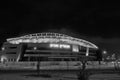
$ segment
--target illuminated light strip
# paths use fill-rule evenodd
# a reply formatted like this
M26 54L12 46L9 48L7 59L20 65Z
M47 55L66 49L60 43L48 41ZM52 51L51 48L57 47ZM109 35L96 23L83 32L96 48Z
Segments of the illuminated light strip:
M64 48L69 49L70 47L70 45L64 44L50 44L50 47L53 48Z
M89 56L89 48L87 46L86 52L86 56Z
M52 42L57 42L61 41L66 42L72 44L77 44L85 47L96 48L97 50L98 47L90 42L86 41L82 39L74 38L70 36L62 34L54 33L39 33L35 34L31 34L19 37L15 38L11 38L7 39L7 41L14 44L18 44L23 42L27 42L27 43L31 42L36 43L40 43L45 42L43 43Z
M22 42L27 42L27 43L31 42L36 43L40 43L45 42L43 43L52 42L57 42L61 41L66 42L73 44L77 44L82 45L86 47L86 46L89 47L93 46L94 45L89 45L88 43L87 46L85 42L75 41L74 39L74 41L66 39L50 39L52 40L48 39L38 39L40 40L33 39L29 40L31 39L21 40L23 39L19 40L13 40L9 42L12 43L18 44Z
M43 43L47 43L47 42L59 42L62 41L63 42L71 43L71 44L79 44L79 45L85 45L85 43L80 43L80 42L78 42L78 41L76 42L76 41L72 41L67 39L61 39L59 40L59 39L38 39L37 41L36 39L31 39L30 41L29 39L23 40L22 41L21 40L10 41L10 43L17 44L21 43L22 42L30 43L31 41L32 43L42 43L43 42ZM87 47L91 47L91 46L87 45ZM86 47L86 46L85 47Z

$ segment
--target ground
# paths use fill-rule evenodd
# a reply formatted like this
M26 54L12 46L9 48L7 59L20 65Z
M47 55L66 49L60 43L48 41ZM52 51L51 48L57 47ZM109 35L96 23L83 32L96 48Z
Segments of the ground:
M25 70L21 71L16 71L18 70L10 71L11 70L7 71L9 70L4 71L2 69L0 73L1 77L0 75L0 80L78 80L77 77L77 75L76 74L80 71L76 70L71 70L73 71L69 70L56 70L52 71L54 70L46 71L48 70L43 70L41 71L39 76L37 76L37 72L35 71L23 71ZM118 72L115 71L115 70L90 70L86 72L90 72L92 71L93 74L95 71L95 74L90 75L88 79L89 80L120 80L120 71Z
M9 65L1 65L0 68L0 80L78 80L78 76L76 76L80 73L81 69L80 66L68 66L70 67L64 66L60 66L56 65L50 66L42 66L40 71L40 75L38 77L37 74L36 67L31 66L27 67L29 66L23 68L22 65L16 65L11 64L11 65L7 66ZM89 75L88 80L120 80L120 66L119 64L119 68L115 68L115 66L111 64L107 64L109 65L91 65L87 66L87 69L86 70L88 77ZM27 65L29 64L24 64ZM47 69L49 70L46 70Z

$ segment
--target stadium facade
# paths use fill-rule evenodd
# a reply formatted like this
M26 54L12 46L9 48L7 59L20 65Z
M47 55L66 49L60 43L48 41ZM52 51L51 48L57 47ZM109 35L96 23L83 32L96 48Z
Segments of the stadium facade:
M19 37L13 38L8 38L6 42L3 43L2 48L1 54L0 57L0 61L3 62L23 62L30 61L30 62L39 60L44 61L77 61L85 59L93 60L97 60L99 58L95 57L98 53L99 48L94 44L88 41L81 39L76 38L63 34L48 32L44 32L42 33L31 34Z

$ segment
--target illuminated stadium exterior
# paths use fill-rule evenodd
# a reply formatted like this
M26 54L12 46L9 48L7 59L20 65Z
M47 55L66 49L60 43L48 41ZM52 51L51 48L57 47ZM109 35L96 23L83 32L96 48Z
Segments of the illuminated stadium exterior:
M13 38L8 38L6 43L5 41L2 47L2 51L0 59L1 57L1 62L7 61L8 62L16 62L33 61L37 61L39 58L42 61L51 61L49 60L58 61L76 61L86 58L84 57L89 57L90 60L97 60L95 56L97 53L98 47L94 44L85 40L76 38L66 35L57 33L46 32L42 33L31 34L19 37Z

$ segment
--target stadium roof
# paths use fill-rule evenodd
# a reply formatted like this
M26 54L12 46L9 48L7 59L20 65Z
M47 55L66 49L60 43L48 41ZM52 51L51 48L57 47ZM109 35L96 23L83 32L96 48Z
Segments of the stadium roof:
M8 37L7 42L14 44L25 43L57 43L61 42L70 44L74 44L86 47L98 49L98 47L94 44L85 40L76 38L63 34L48 32L42 32L44 33L39 33L31 34L19 37L13 38L9 38Z

